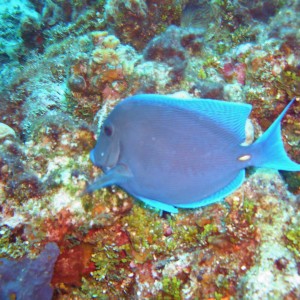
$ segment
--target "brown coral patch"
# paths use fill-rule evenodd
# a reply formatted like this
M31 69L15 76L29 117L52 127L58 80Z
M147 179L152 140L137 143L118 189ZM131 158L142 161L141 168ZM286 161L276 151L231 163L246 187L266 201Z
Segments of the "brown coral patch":
M65 243L64 239L67 234L72 234L74 231L74 226L72 222L73 216L71 212L67 209L63 209L59 212L58 212L56 216L51 218L46 219L44 224L47 237L49 241L58 243L59 244L63 244Z
M54 273L52 281L52 285L59 285L63 284L77 286L81 286L81 280L82 276L88 275L95 270L94 264L90 261L93 250L93 248L91 245L83 243L70 249L65 249L59 256L54 269Z

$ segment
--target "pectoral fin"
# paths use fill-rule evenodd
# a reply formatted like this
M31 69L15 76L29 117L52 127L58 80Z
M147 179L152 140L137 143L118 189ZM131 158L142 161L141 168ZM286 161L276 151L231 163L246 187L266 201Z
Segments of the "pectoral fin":
M116 184L119 184L125 181L129 178L133 176L130 170L126 165L122 164L118 165L117 165L113 168L103 175L99 177L91 184L87 187L83 193L83 194L90 193L94 192L96 190L104 188L104 187Z

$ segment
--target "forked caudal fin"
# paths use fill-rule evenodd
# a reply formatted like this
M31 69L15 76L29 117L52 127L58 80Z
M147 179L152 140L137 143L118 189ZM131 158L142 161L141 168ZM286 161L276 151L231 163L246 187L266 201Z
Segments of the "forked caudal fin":
M285 151L283 142L281 136L281 121L287 111L294 102L296 98L293 98L273 123L267 130L254 144L250 146L252 149L252 156L251 163L253 166L271 168L279 170L294 171L300 171L300 165L290 159Z

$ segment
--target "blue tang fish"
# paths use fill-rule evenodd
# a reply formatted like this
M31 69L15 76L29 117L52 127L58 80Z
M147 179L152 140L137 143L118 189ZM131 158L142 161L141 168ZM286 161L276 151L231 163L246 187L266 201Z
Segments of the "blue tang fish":
M250 104L232 103L209 99L180 99L162 95L142 94L127 98L119 103L112 111L104 122L96 145L90 154L92 162L103 170L104 174L87 187L86 192L90 193L98 189L112 185L117 185L135 197L152 206L173 213L179 212L177 208L195 208L210 204L220 200L230 194L242 184L245 178L245 168L250 166L261 167L292 171L300 171L300 165L290 160L285 151L281 137L281 120L295 99L290 102L275 121L261 137L252 144L245 146L245 125L252 108Z

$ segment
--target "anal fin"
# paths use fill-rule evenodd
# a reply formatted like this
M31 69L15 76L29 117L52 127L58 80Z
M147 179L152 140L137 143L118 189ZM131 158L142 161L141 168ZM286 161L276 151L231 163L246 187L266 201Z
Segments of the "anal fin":
M233 193L243 182L245 178L245 171L243 168L238 174L234 180L228 185L224 188L212 195L197 202L185 204L177 204L174 206L181 208L185 208L185 209L189 208L192 209L201 207L215 203L222 200L223 199L227 196Z
M143 197L135 196L138 199L142 201L146 204L153 207L158 209L164 211L172 213L178 213L178 209L171 205L161 202L154 200L148 199Z

